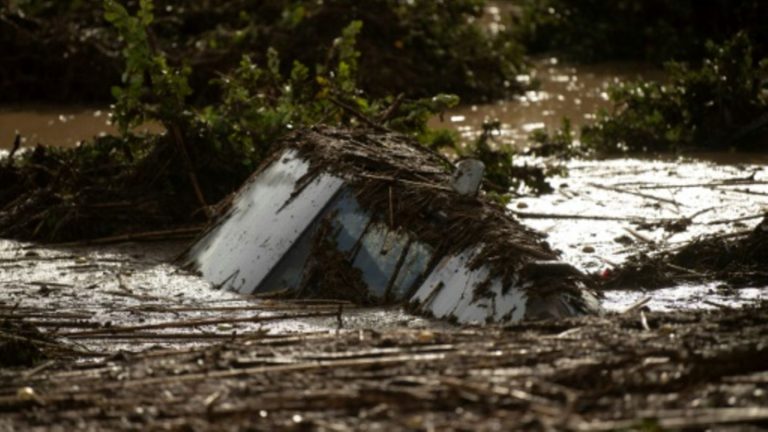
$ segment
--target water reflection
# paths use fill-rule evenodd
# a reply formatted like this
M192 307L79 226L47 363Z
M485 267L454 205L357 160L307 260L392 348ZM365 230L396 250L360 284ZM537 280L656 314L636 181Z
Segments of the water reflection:
M647 292L636 290L613 291L607 292L602 303L606 310L621 312L647 297L651 298L646 306L655 311L668 311L692 309L716 309L726 307L743 307L764 300L768 300L768 288L744 288L737 290L724 290L719 288L716 283L699 285L683 285Z
M713 153L697 153L683 158L676 155L660 155L604 160L574 160L567 162L568 175L549 179L557 192L539 197L520 197L510 202L509 209L518 215L524 223L547 234L547 240L562 253L565 260L588 272L598 272L619 265L629 256L641 250L651 252L674 248L687 243L698 236L725 234L752 229L768 209L768 172L763 168L768 162L768 155L717 152ZM606 64L594 66L561 65L556 59L540 59L533 73L516 77L519 82L540 84L537 89L526 92L513 100L484 105L462 106L448 112L445 123L436 118L431 121L431 127L453 129L462 136L464 144L474 141L480 135L484 120L499 120L502 128L496 138L501 144L523 148L531 131L542 128L553 129L560 127L563 116L571 119L574 130L593 121L598 110L611 108L608 92L611 86L634 79L663 79L661 72L638 64ZM607 294L604 305L608 310L621 311L648 295L651 299L649 305L653 310L702 309L745 305L768 297L768 286L737 290L719 290L716 283L680 286L646 293L638 290L613 291ZM641 229L635 220L657 221L676 220L689 217L693 223L683 232L669 232L660 226ZM518 162L539 163L543 160L518 157ZM742 183L730 181L745 178L752 180Z
M557 189L555 193L538 197L520 197L511 202L509 211L516 212L525 223L548 234L548 241L563 253L564 258L582 269L593 272L618 264L631 255L641 250L659 251L686 244L696 237L752 229L768 209L768 172L759 164L726 165L687 159L665 161L645 159L626 158L606 160L575 160L567 162L568 176L550 178L551 184ZM692 223L682 231L669 230L653 222L674 221L689 218Z
M502 143L518 147L525 146L528 136L533 130L542 128L553 129L560 127L563 116L571 119L573 128L577 129L593 120L594 114L600 109L609 109L608 90L613 84L639 79L663 79L661 72L646 65L629 63L615 63L585 66L563 65L555 58L546 58L535 61L535 67L530 74L516 76L517 82L538 84L537 89L528 91L512 100L483 105L462 106L449 111L445 117L446 122L434 117L430 122L432 128L452 128L457 130L465 141L472 141L479 136L484 121L498 119L501 123L501 129L498 137Z
M94 137L117 133L117 127L112 123L109 110L102 107L89 107L67 106L60 107L46 106L35 106L31 107L0 107L0 149L8 149L12 148L16 133L21 134L21 145L29 147L39 144L62 147L73 147ZM154 132L159 132L163 129L158 125L149 124L138 127L137 132L149 131Z

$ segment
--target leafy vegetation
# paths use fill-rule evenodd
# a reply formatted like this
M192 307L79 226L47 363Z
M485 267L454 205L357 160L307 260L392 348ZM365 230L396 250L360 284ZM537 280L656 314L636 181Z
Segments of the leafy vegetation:
M758 47L757 56L768 56L768 28L765 24L765 19L768 14L768 3L758 0L667 1L661 0L523 0L522 13L515 27L515 34L530 53L555 52L573 60L588 62L610 60L637 60L661 63L672 59L694 61L707 55L706 41L711 40L717 43L723 43L739 31L745 32Z
M85 102L109 99L109 85L119 80L120 74L116 36L106 25L99 1L8 0L0 3L0 61L0 102L8 103L37 101L54 102Z
M529 155L543 157L557 157L563 159L567 159L585 154L582 148L576 147L575 135L571 125L571 120L563 117L560 128L551 133L543 129L535 129L529 136L529 140L532 144L525 153Z
M756 61L749 38L743 32L721 45L707 44L708 55L700 67L692 67L683 63L673 62L667 64L665 69L669 77L668 82L639 82L615 86L609 94L614 105L613 113L601 112L595 125L582 129L582 141L586 146L601 152L686 150L692 148L721 149L766 150L765 139L768 134L768 60Z
M405 93L413 97L426 97L443 92L458 94L466 101L498 98L520 89L513 77L525 68L521 47L509 38L491 35L475 23L483 11L484 0L454 0L447 2L428 0L370 0L363 2L352 0L233 0L214 2L156 0L150 37L155 50L166 53L168 64L175 65L186 63L190 68L189 83L194 92L190 101L198 105L218 100L220 87L211 84L213 79L239 65L242 53L249 53L255 65L268 62L265 47L272 47L281 54L280 72L289 75L295 59L308 67L310 74L322 75L329 67L327 55L342 30L352 21L361 21L362 29L357 39L359 87L376 98ZM119 55L125 35L116 31L101 15L101 0L56 1L44 0L15 0L0 6L0 40L4 47L0 59L6 67L0 73L0 100L9 101L37 99L46 101L61 100L71 102L108 99L110 87L120 78L124 59ZM132 13L141 9L141 0L127 0L121 3ZM51 69L64 72L50 78ZM23 86L29 82L37 82L37 86ZM51 78L52 85L43 85Z
M60 241L108 235L150 227L161 228L203 222L208 207L239 186L269 152L273 143L293 129L320 123L342 126L361 126L410 134L428 146L453 145L453 136L428 130L425 122L435 114L458 103L458 97L444 94L416 100L403 95L373 98L358 86L362 57L356 46L366 24L353 20L341 32L325 55L325 63L311 68L294 59L289 72L284 74L278 50L267 49L263 64L243 55L236 67L212 80L221 99L201 108L189 102L195 90L191 80L194 70L188 65L173 66L167 55L154 42L152 28L157 21L152 0L141 0L134 15L117 0L104 0L105 17L120 32L125 68L120 86L113 87L115 102L114 117L122 133L120 137L106 137L74 149L52 149L41 147L5 163L0 176L9 180L0 191L0 228L4 235ZM168 133L160 135L134 135L133 127L148 121L162 124Z
M522 192L538 194L551 193L553 189L547 180L548 176L564 173L564 168L557 164L546 164L542 166L515 163L517 151L497 141L495 137L499 133L501 124L498 120L483 122L481 133L477 140L471 145L463 147L458 144L458 139L442 144L441 149L446 149L460 157L467 157L476 158L485 164L484 185L491 197L500 203L504 204L508 203L514 193Z

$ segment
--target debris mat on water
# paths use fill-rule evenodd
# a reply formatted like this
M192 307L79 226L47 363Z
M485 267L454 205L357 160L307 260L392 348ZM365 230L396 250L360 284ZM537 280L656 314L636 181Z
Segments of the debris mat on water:
M42 370L0 371L0 427L21 430L57 425L63 428L134 430L149 427L164 430L279 430L414 430L430 425L437 430L667 430L734 427L739 430L768 425L768 346L765 339L768 328L768 304L764 303L740 310L658 313L637 311L612 317L584 317L553 321L537 321L505 327L438 329L339 330L305 335L255 338L236 335L224 343L190 343L190 347L167 350L152 348L133 353L115 353L96 360L59 362Z
M189 178L190 171L194 171L206 203L215 203L237 188L251 172L246 166L232 161L239 160L230 146L219 147L209 132L199 124L185 120L183 127L185 131L184 141L189 147L190 168L179 154L178 146L171 135L128 135L124 137L104 136L74 148L62 148L39 145L11 157L0 158L0 237L55 242L68 242L150 232L156 233L153 239L162 239L161 231L173 232L166 239L179 238L178 228L205 223L206 216Z
M80 240L174 227L192 221L199 223L201 218L191 216L197 203L183 193L173 192L188 188L181 175L181 168L165 138L125 139L106 137L86 146L70 149L38 146L14 160L6 159L0 166L0 236L12 238L42 240L58 242Z
M0 368L32 367L49 358L59 357L68 352L67 347L50 336L42 332L34 326L21 321L11 320L5 317L0 317Z
M768 215L750 232L705 237L685 245L677 250L664 252L654 255L639 254L629 258L622 266L603 275L601 282L603 289L620 289L633 288L652 289L672 286L684 282L709 281L719 281L734 287L761 286L768 284Z

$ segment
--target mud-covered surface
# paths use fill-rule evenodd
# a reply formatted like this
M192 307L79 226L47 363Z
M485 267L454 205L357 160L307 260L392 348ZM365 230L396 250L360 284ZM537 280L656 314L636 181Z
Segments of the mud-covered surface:
M157 430L500 430L557 430L678 429L757 430L768 425L768 308L764 304L736 311L659 313L634 312L618 316L535 322L504 328L423 329L399 328L318 331L310 334L274 336L254 334L196 343L188 341L172 350L149 346L126 354L117 346L105 346L100 358L52 359L35 367L0 370L0 428L22 430L51 427L126 430L150 427Z

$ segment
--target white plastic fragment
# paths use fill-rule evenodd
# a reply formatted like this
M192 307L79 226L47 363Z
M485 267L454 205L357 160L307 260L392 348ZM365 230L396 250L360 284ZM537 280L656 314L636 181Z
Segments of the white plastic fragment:
M485 165L480 161L476 159L465 159L458 162L453 177L452 187L460 194L468 196L476 196L478 192L484 175Z

